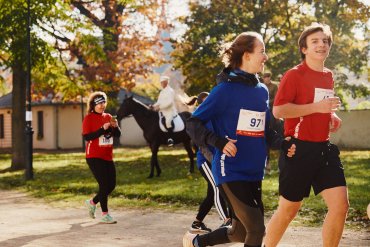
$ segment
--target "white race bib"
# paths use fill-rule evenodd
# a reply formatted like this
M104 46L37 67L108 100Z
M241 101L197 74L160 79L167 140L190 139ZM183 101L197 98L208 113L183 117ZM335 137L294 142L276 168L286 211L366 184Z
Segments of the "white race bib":
M239 115L239 117L237 127L237 135L256 137L262 137L264 136L265 124L266 113L264 112L260 112L241 109Z
M107 147L108 146L112 146L113 144L113 137L107 138L103 135L99 137L99 146L103 146Z
M315 88L314 103L318 102L330 97L334 97L334 91L331 89Z

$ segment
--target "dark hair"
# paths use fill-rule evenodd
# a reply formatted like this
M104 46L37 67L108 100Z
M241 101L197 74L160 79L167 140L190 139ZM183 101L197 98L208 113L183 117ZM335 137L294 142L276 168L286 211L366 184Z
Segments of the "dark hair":
M204 99L210 94L207 92L202 92L197 96L192 96L190 101L186 103L187 105L192 106L196 103L199 105L199 104L203 103Z
M320 31L327 35L328 39L329 47L331 47L332 43L332 33L329 26L325 24L317 23L312 23L310 26L306 27L302 33L301 34L298 40L299 51L302 59L305 59L305 55L302 51L303 48L307 48L307 36Z
M199 104L203 103L206 97L208 97L209 93L207 92L201 92L197 97L197 103Z
M255 32L243 32L237 36L233 42L227 43L222 47L221 53L222 61L225 65L225 67L228 67L232 69L235 69L240 67L242 63L242 58L245 52L249 53L253 53L255 46L255 40L258 39L262 41L263 43L263 39L261 35Z

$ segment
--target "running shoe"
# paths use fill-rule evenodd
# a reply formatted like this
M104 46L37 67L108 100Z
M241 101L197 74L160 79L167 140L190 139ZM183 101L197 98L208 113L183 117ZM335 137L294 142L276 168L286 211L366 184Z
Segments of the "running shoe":
M104 215L100 221L101 223L110 224L114 224L118 222L112 218L109 214L105 214L107 215Z
M193 234L188 231L187 231L183 237L183 247L194 247L193 240L194 242L194 239L199 235L197 234Z
M91 204L89 199L87 200L85 200L85 205L87 206L90 218L95 219L95 217L96 205L93 205Z
M203 222L198 221L194 221L191 226L190 230L191 232L206 233L211 232L212 230L206 226Z

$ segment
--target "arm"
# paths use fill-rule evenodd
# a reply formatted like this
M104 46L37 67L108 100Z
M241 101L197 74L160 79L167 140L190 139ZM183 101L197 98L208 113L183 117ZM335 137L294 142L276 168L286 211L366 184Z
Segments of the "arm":
M300 105L291 103L287 103L282 105L275 105L273 108L273 113L276 118L293 118L300 117L308 115L315 113L329 113L334 112L338 109L340 105L340 101L338 97L330 97L318 102Z
M103 126L96 131L86 134L83 135L83 138L87 141L88 141L98 138L105 133L106 130L104 130Z
M221 138L216 135L216 134L209 130L205 127L201 120L196 117L192 116L186 122L186 131L190 137L194 142L194 143L200 147L208 145L208 144L217 148L222 151L225 146L228 142L229 141L225 138Z

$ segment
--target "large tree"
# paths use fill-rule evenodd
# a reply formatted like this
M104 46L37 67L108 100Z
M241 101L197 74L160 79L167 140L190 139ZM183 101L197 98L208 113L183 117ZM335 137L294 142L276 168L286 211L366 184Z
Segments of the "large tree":
M155 55L153 48L157 43L158 39L147 31L146 27L152 25L152 29L161 21L157 14L158 2L154 0L108 0L94 1L72 0L31 0L31 7L32 81L33 95L34 99L46 92L56 93L61 91L64 95L64 100L72 99L80 95L85 95L94 90L105 90L114 98L120 86L132 87L135 83L134 79L136 75L147 76L155 63L161 61ZM25 92L26 70L26 60L27 0L16 0L12 1L0 0L0 30L2 34L0 38L0 66L12 69L13 79L12 144L13 148L11 169L15 170L24 168L26 163L24 138L26 97Z
M305 0L291 1L287 0L277 1L238 1L238 4L225 0L216 0L205 4L201 1L193 1L190 7L191 15L181 20L189 27L183 37L175 42L173 55L175 67L182 68L184 74L187 78L188 91L193 94L203 90L208 90L215 84L215 76L223 66L219 57L220 46L226 41L231 41L240 33L246 31L256 31L262 34L264 38L269 59L266 69L271 70L275 78L300 61L297 45L297 39L303 28L313 22L322 22L330 25L334 35L334 43L331 55L327 62L328 68L336 69L345 67L356 73L361 73L366 64L367 47L365 42L354 38L354 28L366 33L367 29L365 24L368 20L369 6L359 1L319 1ZM365 88L363 92L369 91Z
M9 68L12 72L13 93L12 104L12 141L13 145L11 170L16 170L24 168L26 162L25 151L26 147L24 138L25 124L26 90L25 83L26 83L27 39L27 1L17 0L12 1L0 0L0 31L1 35L0 40L0 66L5 69ZM48 53L48 45L43 41L37 38L35 34L32 34L33 43L37 48L32 51L32 65L38 66L51 58ZM37 23L38 14L42 16L52 8L54 1L43 1L39 0L37 5L33 5L33 10L37 15L32 15L31 24Z

